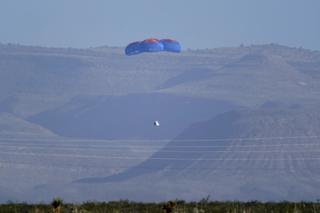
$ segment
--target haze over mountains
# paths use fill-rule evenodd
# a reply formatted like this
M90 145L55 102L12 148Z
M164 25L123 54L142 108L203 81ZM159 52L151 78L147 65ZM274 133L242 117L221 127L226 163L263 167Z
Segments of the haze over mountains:
M71 49L34 47L2 44L0 50L0 143L1 149L0 170L3 175L0 181L0 188L11 193L0 193L0 200L14 199L27 200L49 200L57 194L69 200L104 199L117 199L121 198L151 200L174 198L199 199L209 194L216 199L317 199L320 195L317 191L319 187L320 117L319 105L320 79L320 52L271 44L201 50L189 50L179 54L143 54L131 57L124 56L122 48L103 47L86 49ZM160 120L160 128L153 127L153 120Z

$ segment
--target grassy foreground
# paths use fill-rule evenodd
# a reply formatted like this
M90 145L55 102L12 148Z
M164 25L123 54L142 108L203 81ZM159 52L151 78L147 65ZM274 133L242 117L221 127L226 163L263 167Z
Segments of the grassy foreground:
M57 213L203 213L207 212L214 213L320 213L320 203L304 202L294 203L290 202L264 203L255 201L249 202L217 202L209 201L205 199L198 202L172 201L165 203L141 203L124 200L109 202L89 202L78 204L64 204L60 199L56 199L50 204L38 204L12 203L0 204L0 213L46 213L50 212Z

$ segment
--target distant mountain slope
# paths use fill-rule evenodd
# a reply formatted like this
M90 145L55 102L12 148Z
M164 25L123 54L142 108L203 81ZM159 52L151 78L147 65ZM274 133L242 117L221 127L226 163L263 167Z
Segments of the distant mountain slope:
M21 93L46 95L55 96L64 95L95 94L102 95L120 94L132 92L139 92L150 91L157 83L165 78L172 76L184 66L182 62L183 60L180 56L165 54L156 56L144 55L133 57L128 57L118 50L113 48L97 49L81 49L83 50L48 48L7 45L0 45L0 67L1 71L0 76L2 80L1 85L0 97Z
M75 96L82 95L122 95L132 93L157 92L172 93L187 96L203 97L230 101L248 106L259 104L271 99L282 99L288 97L295 99L312 99L318 100L319 96L315 91L319 90L319 72L320 52L275 45L256 45L244 47L186 51L180 54L143 54L136 56L128 57L123 54L123 49L106 47L85 49L59 48L49 48L1 44L0 49L0 101L8 97L18 97L29 96L34 98L28 100L24 100L17 103L23 106L34 105L34 114L46 110L40 100L50 100L51 107L57 106ZM28 113L18 105L14 108L21 110L15 112L24 116Z
M314 99L319 100L316 97L320 89L319 78L315 73L319 67L316 63L312 69L310 64L309 67L312 71L299 70L302 68L291 64L284 58L279 56L257 53L253 53L242 56L238 59L219 68L211 71L207 70L189 71L181 74L177 77L170 79L162 85L161 92L177 94L178 95L192 95L198 97L204 97L209 98L213 97L224 100L233 101L239 104L251 106L257 103L262 103L267 100L289 100L293 98L298 99Z
M320 135L320 117L319 108L314 107L308 108L294 108L267 108L252 110L233 111L221 114L210 120L192 125L188 128L178 137L161 150L139 165L117 175L103 178L102 177L82 179L79 183L101 184L116 181L121 181L125 183L137 182L152 186L165 184L170 195L195 192L193 199L196 195L197 188L203 194L208 193L216 199L283 199L314 199L319 196L318 189L320 185L320 163L319 159L320 145L319 141ZM170 187L182 191L170 191ZM189 194L188 198L193 197Z

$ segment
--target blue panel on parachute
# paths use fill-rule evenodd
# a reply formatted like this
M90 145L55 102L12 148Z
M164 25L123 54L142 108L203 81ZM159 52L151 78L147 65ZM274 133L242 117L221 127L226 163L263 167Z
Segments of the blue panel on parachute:
M163 44L164 48L164 51L174 52L178 53L181 52L181 47L178 41L171 39L163 39L159 41L159 42Z
M138 41L136 42L131 43L126 47L125 51L126 55L133 55L138 54L142 52L140 47L140 43L142 43Z

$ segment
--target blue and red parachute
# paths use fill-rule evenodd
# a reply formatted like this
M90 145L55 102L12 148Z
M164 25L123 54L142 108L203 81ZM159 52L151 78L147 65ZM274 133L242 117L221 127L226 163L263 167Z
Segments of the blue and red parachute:
M175 40L171 39L161 39L161 40L154 38L150 38L142 41L138 41L130 43L125 49L125 54L129 56L138 54L146 52L158 52L162 51L173 52L177 53L181 52L181 47L179 42Z

